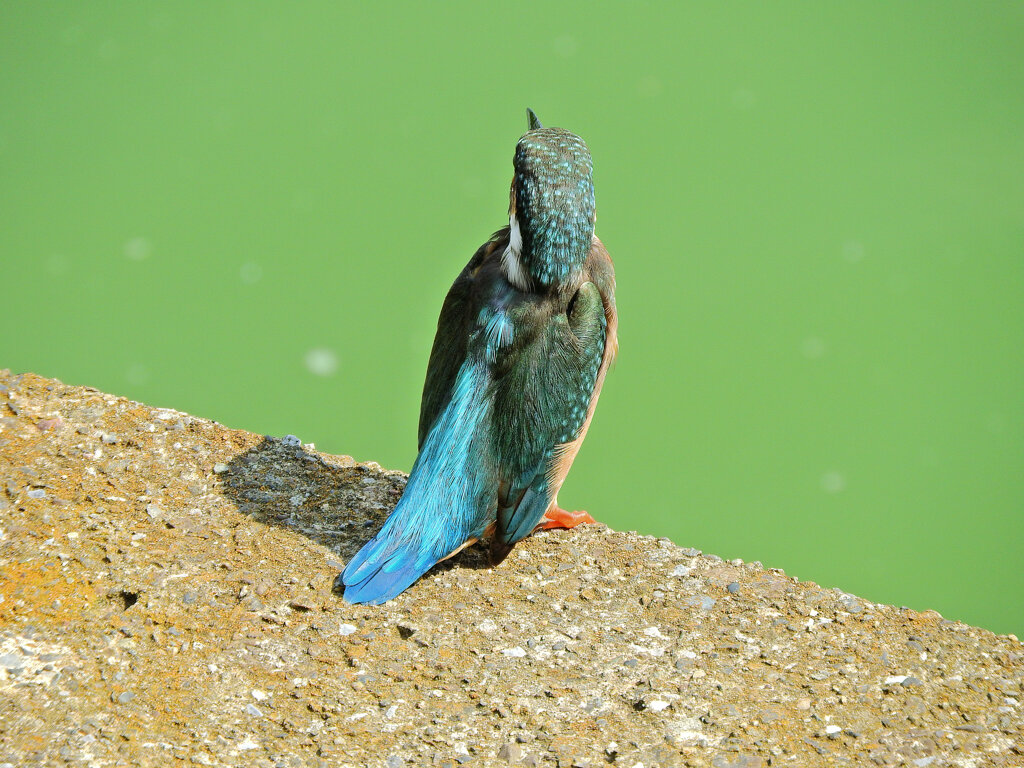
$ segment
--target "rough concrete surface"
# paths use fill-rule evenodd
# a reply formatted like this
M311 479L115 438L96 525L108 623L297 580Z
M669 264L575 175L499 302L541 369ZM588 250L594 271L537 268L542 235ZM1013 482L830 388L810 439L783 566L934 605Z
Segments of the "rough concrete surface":
M1017 639L804 583L756 563L729 562L657 539L595 525L538 534L520 545L502 566L490 570L479 546L440 566L394 601L380 607L351 606L330 590L335 574L395 505L406 476L283 440L226 428L210 421L41 377L0 372L0 766L42 765L451 766L814 766L819 765L1024 766L1024 649Z

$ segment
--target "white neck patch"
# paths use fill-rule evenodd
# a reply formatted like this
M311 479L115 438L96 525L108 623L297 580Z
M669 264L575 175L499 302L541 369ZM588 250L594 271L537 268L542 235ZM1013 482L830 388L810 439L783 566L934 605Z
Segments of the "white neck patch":
M517 219L514 213L510 215L510 235L509 244L501 257L501 267L508 281L521 291L528 291L530 287L530 279L520 260L522 248L522 237Z

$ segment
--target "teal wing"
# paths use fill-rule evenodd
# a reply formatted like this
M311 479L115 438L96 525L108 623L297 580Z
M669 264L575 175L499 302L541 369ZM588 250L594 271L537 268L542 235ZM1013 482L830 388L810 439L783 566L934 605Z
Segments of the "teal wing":
M503 249L508 237L508 228L499 231L486 243L480 247L452 285L446 297L439 317L437 330L429 359L421 402L417 448L421 448L432 426L451 400L453 388L459 371L466 358L468 342L477 318L474 308L477 302L477 276L484 261Z
M565 312L532 321L527 317L516 318L517 338L496 362L494 406L493 441L499 476L497 527L492 542L492 557L499 562L514 544L531 533L541 521L557 489L553 487L554 467L560 447L575 441L585 424L605 352L608 329L603 299L595 283L586 282L572 298ZM519 328L536 328L534 333L521 333Z
M483 536L492 523L497 480L491 455L488 425L491 415L489 396L491 373L481 349L481 303L492 288L494 265L487 262L501 243L493 239L476 253L449 291L442 310L428 368L421 408L418 454L401 499L378 532L350 559L341 577L346 600L355 603L381 604L402 592L438 561L449 556L468 543Z

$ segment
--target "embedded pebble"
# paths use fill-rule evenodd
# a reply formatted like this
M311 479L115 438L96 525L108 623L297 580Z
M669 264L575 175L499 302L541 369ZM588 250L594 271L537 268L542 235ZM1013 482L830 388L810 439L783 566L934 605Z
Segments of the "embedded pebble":
M523 750L518 744L512 743L506 743L501 746L497 753L498 758L510 763L518 763L522 760L523 754Z
M710 611L715 607L716 599L709 596L698 595L688 598L686 604L693 607L698 607L704 611Z
M843 593L840 597L839 600L842 607L846 612L853 614L860 614L864 609L863 603L857 598L855 596Z
M10 671L21 668L23 666L22 655L11 653L0 654L0 666Z

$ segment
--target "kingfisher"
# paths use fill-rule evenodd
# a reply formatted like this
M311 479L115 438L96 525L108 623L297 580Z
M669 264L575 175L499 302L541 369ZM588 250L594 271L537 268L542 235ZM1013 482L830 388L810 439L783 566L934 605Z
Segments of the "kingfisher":
M584 139L564 129L542 126L532 109L527 111L529 130L519 139L514 154L508 223L478 249L448 291L440 314L421 399L417 456L401 499L380 529L353 557L335 582L350 603L380 604L400 594L437 563L481 539L488 539L492 566L501 562L518 542L541 528L569 528L594 519L587 513L560 509L556 498L587 432L607 371L617 352L617 319L613 263L595 232L596 211L591 156Z

